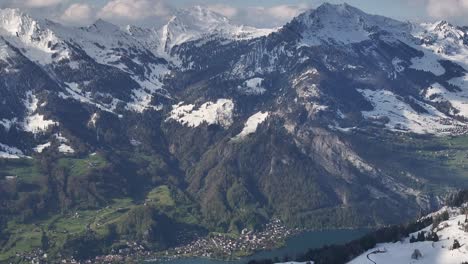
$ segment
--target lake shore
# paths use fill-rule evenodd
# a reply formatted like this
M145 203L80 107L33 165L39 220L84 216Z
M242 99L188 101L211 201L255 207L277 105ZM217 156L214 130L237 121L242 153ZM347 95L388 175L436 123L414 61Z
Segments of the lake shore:
M369 232L369 229L340 229L337 230L305 231L292 235L285 239L280 247L256 251L252 255L246 256L232 260L223 260L211 258L190 256L171 259L161 259L150 261L148 262L152 264L206 264L244 264L251 260L272 259L277 259L279 262L293 259L298 256L305 253L308 250L312 248L319 248L327 245L338 244L343 244L360 237Z

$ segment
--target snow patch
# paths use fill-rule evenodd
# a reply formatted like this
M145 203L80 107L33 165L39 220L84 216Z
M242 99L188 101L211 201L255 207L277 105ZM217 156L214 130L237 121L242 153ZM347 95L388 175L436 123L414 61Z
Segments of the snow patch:
M238 86L238 90L247 95L260 95L265 93L266 89L263 87L263 83L264 79L256 77L245 81L242 86Z
M217 124L227 128L231 126L233 122L233 116L234 104L232 100L228 99L219 99L215 102L208 102L202 105L197 109L195 109L195 105L191 104L187 105L184 105L181 103L174 105L169 117L168 118L176 121L186 126L191 127L197 127L205 123L208 124Z
M233 138L236 139L240 139L244 138L249 135L255 133L259 125L263 123L267 118L269 116L269 112L259 112L249 117L245 124L243 129L238 135Z
M425 95L426 99L435 102L442 102L446 101L450 103L453 107L459 111L459 113L451 113L458 115L468 118L468 86L466 86L468 83L468 78L466 75L465 77L452 80L452 84L458 83L462 89L461 91L450 92L444 87L441 84L437 83L434 84L427 89Z
M26 157L23 153L22 151L15 147L13 147L0 143L0 158L9 159L15 159L24 158Z
M434 54L430 52L425 52L424 55L425 56L412 58L411 60L412 66L411 64L410 68L423 71L430 72L437 76L441 76L445 73L445 69L443 67L439 62L440 57L438 57Z
M141 113L149 109L153 109L158 111L162 109L162 106L153 106L152 104L153 98L155 93L162 90L163 85L159 79L157 79L168 73L167 69L163 67L152 67L154 68L158 68L158 70L155 70L158 77L153 77L153 80L141 80L138 78L133 78L141 87L132 91L132 96L133 102L127 104L127 109L137 112Z
M36 112L38 108L38 100L36 96L32 92L28 92L27 96L27 100L24 101L25 106L28 111L28 115L23 122L23 129L28 132L37 133L45 131L51 126L57 125L58 123L54 121L45 119L44 116Z
M0 120L0 125L4 127L5 129L5 130L9 131L13 125L15 125L17 123L17 119L15 118L11 120L5 119Z
M112 113L115 113L116 108L120 100L116 99L117 98L112 98L112 102L108 104L101 104L94 101L90 92L83 92L80 88L78 83L65 83L65 87L67 94L61 92L59 95L63 98L65 99L69 99L70 98L80 102L95 106L101 110Z
M93 113L88 122L88 126L92 127L96 127L96 123L99 118L99 114L97 113Z
M67 154L71 154L75 153L75 150L73 148L66 144L61 144L58 148L59 152Z
M50 147L51 145L51 143L49 142L47 143L36 146L33 150L38 153L42 153L45 149Z
M403 72L405 69L406 68L402 65L403 61L399 58L394 58L392 61L392 65L393 65L396 72L399 73Z
M363 116L369 120L381 122L385 122L385 126L390 129L395 131L412 132L419 134L434 134L438 135L449 134L455 130L458 127L466 125L451 119L433 107L418 101L420 106L426 109L428 113L419 113L406 103L402 101L402 98L387 90L379 90L375 91L369 90L357 90L369 101L373 104L374 110L363 112Z

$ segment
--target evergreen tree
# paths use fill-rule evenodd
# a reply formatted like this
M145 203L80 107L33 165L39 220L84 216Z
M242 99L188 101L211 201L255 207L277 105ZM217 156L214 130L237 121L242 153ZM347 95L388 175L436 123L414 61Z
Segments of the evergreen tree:
M455 238L452 248L454 250L460 248L461 246L458 240L456 239Z
M417 242L421 242L425 241L425 237L424 232L419 232L417 236Z
M50 244L49 239L46 232L43 229L41 239L41 246L42 250L47 251L49 248Z

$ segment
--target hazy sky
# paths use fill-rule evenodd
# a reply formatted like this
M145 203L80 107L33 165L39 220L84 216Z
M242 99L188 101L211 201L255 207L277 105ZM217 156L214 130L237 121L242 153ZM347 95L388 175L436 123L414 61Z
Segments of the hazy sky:
M228 17L236 23L263 27L280 26L305 10L316 7L326 1L320 0L206 0L0 0L0 7L18 7L33 15L47 18L69 24L84 25L90 23L98 18L102 18L115 23L124 24L152 25L156 26L169 18L175 8L188 7L199 4L207 7ZM355 6L369 13L384 15L401 20L424 21L447 20L457 24L468 25L468 0L347 0L348 4ZM328 0L332 3L341 3L345 1L333 0Z

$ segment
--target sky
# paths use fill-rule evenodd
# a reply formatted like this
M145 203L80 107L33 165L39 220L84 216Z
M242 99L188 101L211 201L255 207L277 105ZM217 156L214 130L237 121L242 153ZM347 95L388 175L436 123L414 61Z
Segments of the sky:
M231 19L234 23L260 27L274 27L281 26L305 10L316 7L326 1L320 0L0 0L0 8L12 7L20 9L36 17L46 18L66 24L75 25L87 25L99 18L118 24L130 24L148 26L159 26L168 20L177 8L186 8L196 5L202 5ZM405 21L408 20L416 22L430 22L438 20L446 20L459 25L468 25L468 0L347 0L346 2L369 13L382 15ZM327 0L332 3L342 3L345 1L333 0Z

